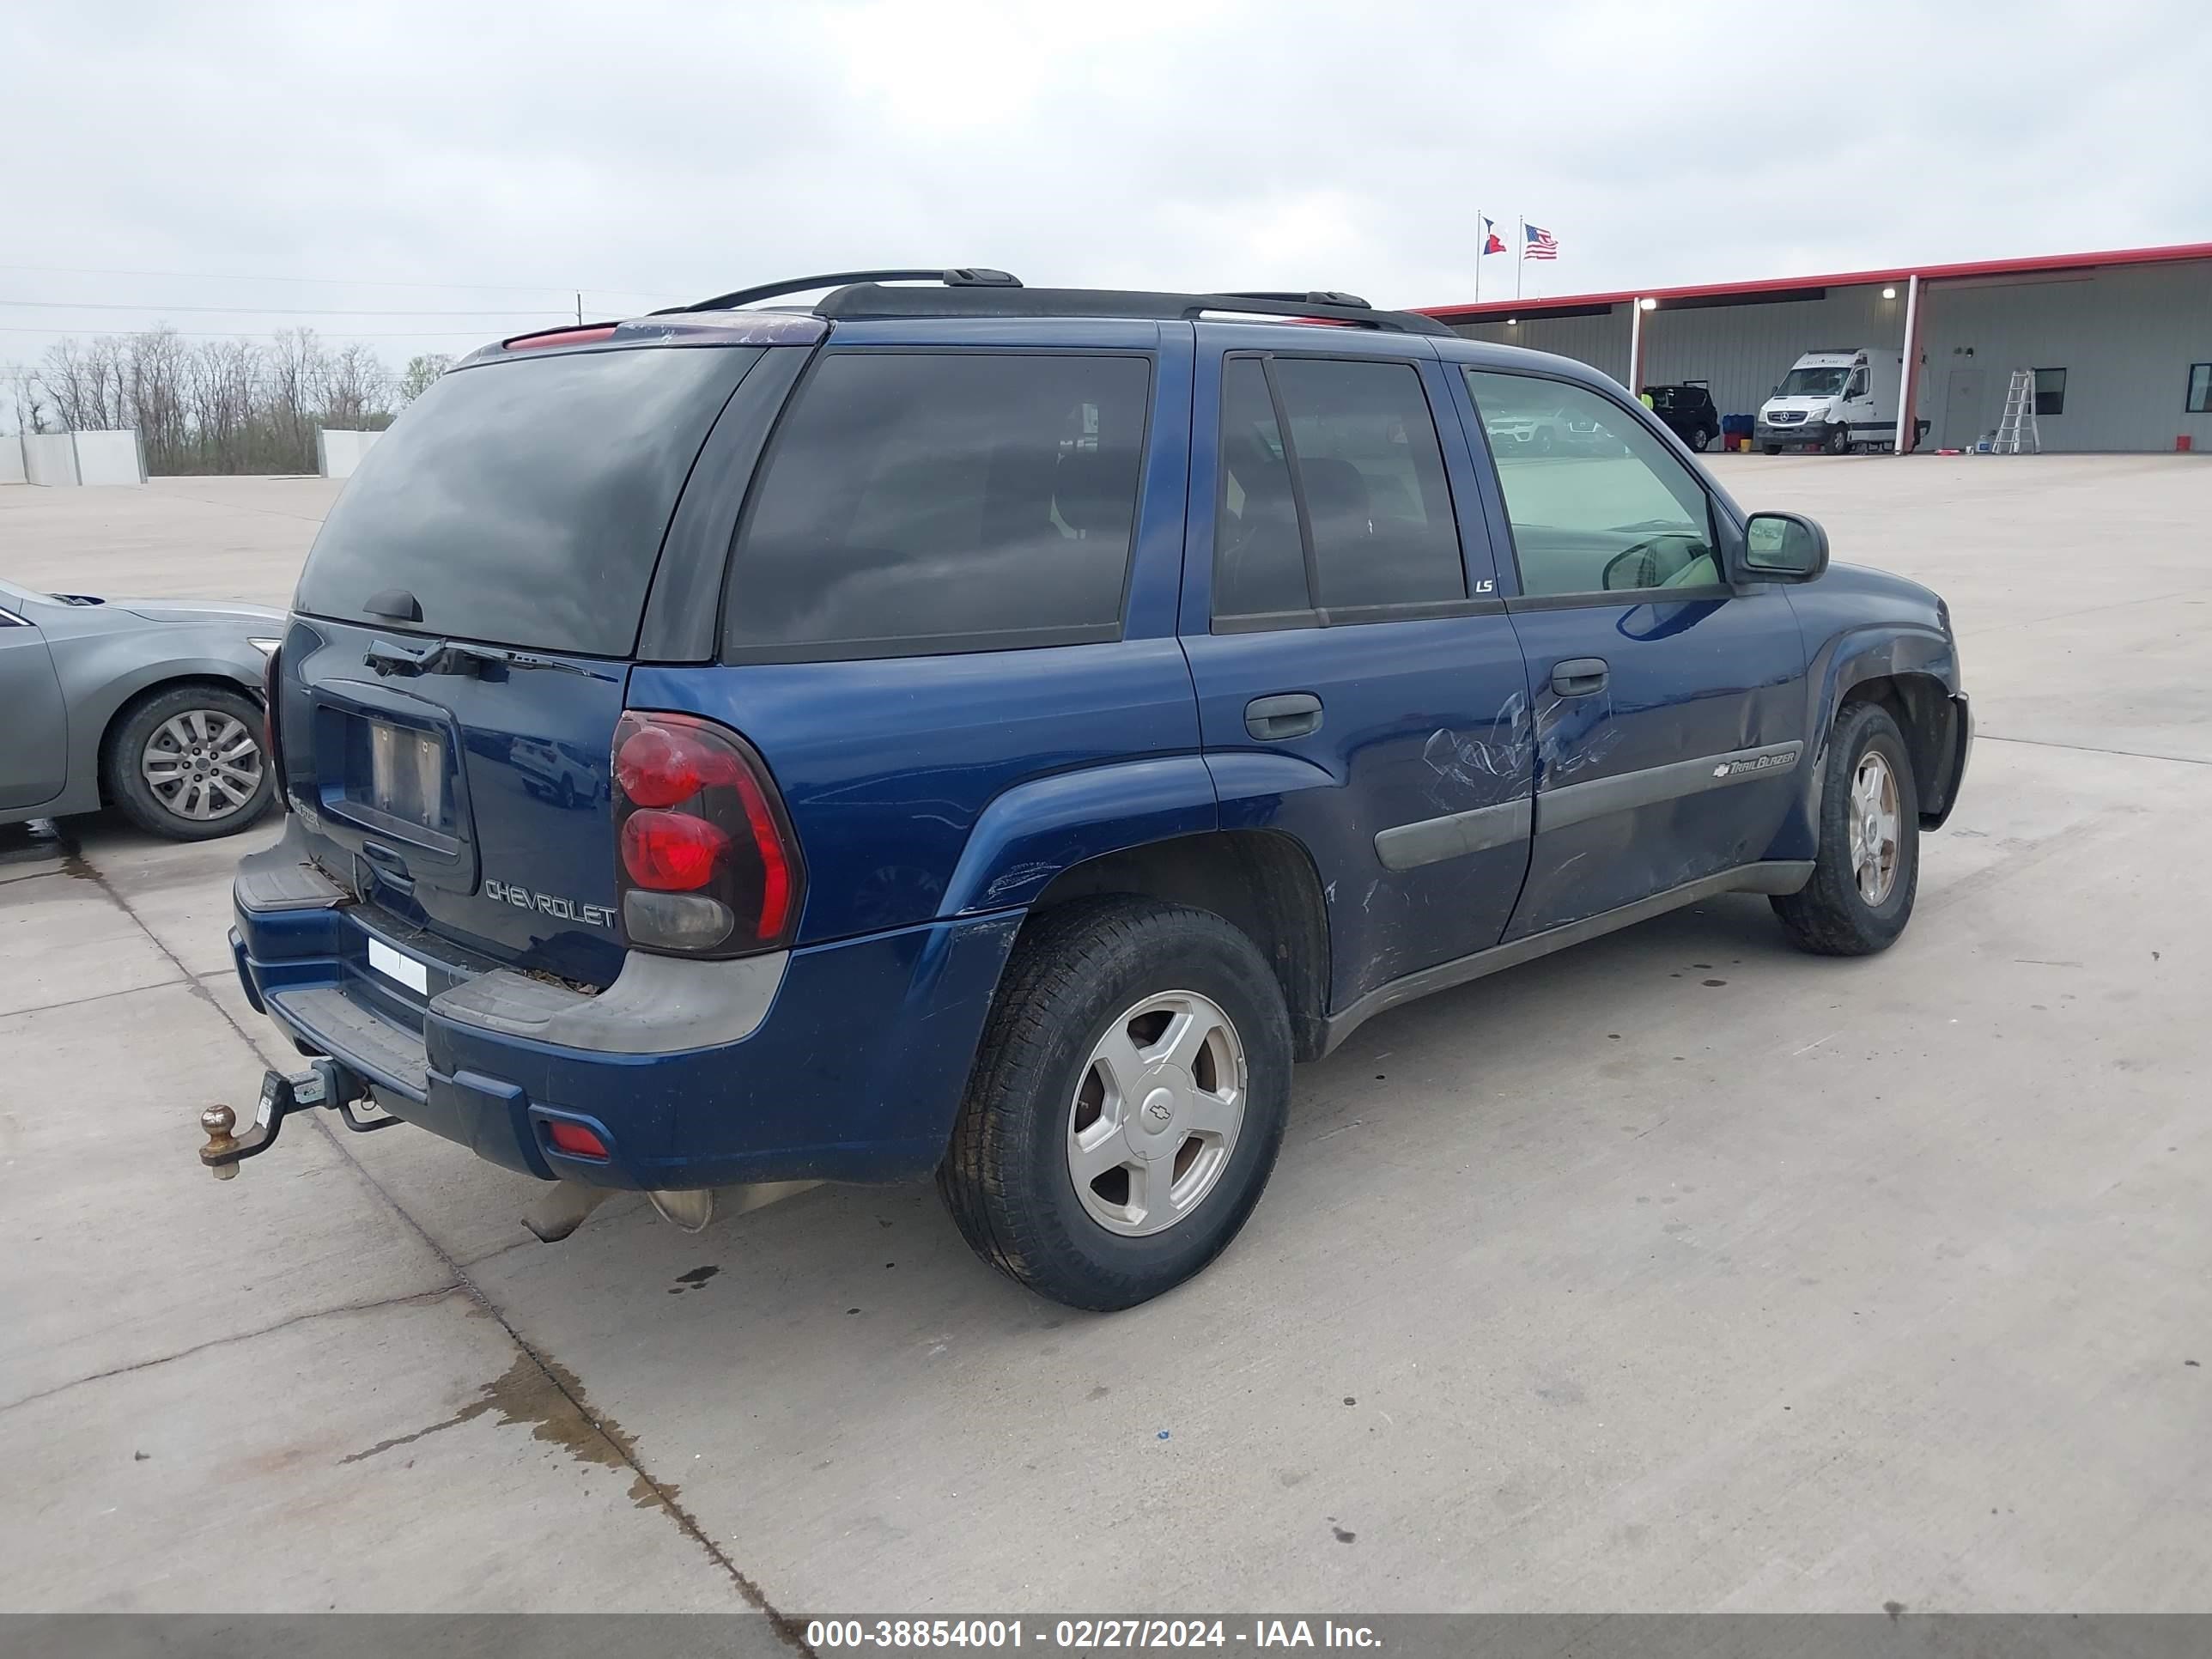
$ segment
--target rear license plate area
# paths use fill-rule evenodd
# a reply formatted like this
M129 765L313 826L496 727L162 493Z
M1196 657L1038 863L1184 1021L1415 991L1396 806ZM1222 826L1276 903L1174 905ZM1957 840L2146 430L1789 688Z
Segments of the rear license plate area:
M452 820L444 741L436 732L363 717L355 717L360 733L358 745L348 744L365 764L348 767L349 799L386 817L441 833L450 833Z

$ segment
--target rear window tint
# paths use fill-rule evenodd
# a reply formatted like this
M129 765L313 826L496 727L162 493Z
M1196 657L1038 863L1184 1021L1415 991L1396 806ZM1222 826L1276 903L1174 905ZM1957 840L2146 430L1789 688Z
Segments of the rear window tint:
M741 529L726 607L726 653L735 658L866 656L1079 642L1118 637L1149 406L1150 363L1144 357L1000 353L843 352L823 356L801 386L775 439Z
M326 520L302 574L295 605L303 612L406 629L579 654L622 656L632 652L661 542L688 471L728 395L763 353L757 348L697 348L555 353L459 370L440 379L371 450ZM398 624L364 611L370 597L396 589L411 593L422 608L420 623Z

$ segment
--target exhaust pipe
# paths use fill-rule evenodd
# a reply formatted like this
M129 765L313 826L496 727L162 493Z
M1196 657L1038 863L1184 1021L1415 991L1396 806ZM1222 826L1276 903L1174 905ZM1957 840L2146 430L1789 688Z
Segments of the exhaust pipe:
M812 1180L744 1184L721 1188L647 1191L643 1195L661 1217L687 1233L699 1233L720 1214L743 1215L822 1184ZM542 1242L552 1243L565 1239L619 1189L598 1188L568 1180L550 1184L524 1214L524 1225Z
M571 1181L556 1181L545 1188L523 1215L523 1224L540 1242L553 1243L566 1239L601 1205L615 1195L615 1189L594 1187Z

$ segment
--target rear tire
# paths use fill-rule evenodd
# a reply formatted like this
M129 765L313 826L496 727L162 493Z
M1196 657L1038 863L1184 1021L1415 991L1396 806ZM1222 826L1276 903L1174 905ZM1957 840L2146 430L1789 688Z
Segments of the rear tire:
M264 816L274 796L274 775L264 750L262 709L252 698L231 688L193 683L159 690L126 708L107 732L100 763L106 797L143 830L171 840L198 841L221 837L246 829Z
M1074 1308L1103 1311L1129 1308L1175 1287L1207 1266L1236 1237L1257 1202L1275 1163L1287 1118L1292 1038L1281 988L1267 963L1247 935L1212 913L1133 896L1073 902L1030 922L1008 963L937 1182L962 1235L982 1259L1042 1295Z
M1828 739L1821 782L1819 850L1813 878L1797 894L1773 897L1771 904L1793 944L1816 955L1860 956L1878 953L1896 941L1909 921L1917 895L1918 830L1917 787L1904 738L1888 711L1874 702L1856 702L1841 710Z

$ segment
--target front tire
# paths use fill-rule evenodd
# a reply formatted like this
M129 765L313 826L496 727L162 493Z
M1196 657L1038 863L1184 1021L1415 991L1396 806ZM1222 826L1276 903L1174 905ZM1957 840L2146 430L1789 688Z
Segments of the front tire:
M1840 457L1851 452L1852 445L1848 427L1838 424L1831 427L1827 432L1825 447L1828 454Z
M274 798L274 776L263 745L261 708L244 693L226 687L190 683L157 692L128 708L108 733L102 757L102 778L107 797L143 829L166 838L189 841L214 839L246 829L262 816Z
M1831 732L1824 762L1820 812L1820 844L1814 875L1802 891L1771 900L1792 943L1816 955L1860 956L1878 953L1896 941L1909 921L1917 895L1918 834L1917 787L1904 738L1891 714L1877 703L1847 703Z
M1266 960L1246 934L1212 913L1133 896L1077 901L1032 921L1015 945L938 1182L961 1233L981 1258L1040 1294L1076 1309L1124 1310L1170 1290L1208 1265L1242 1230L1271 1175L1287 1120L1292 1038L1281 988Z

